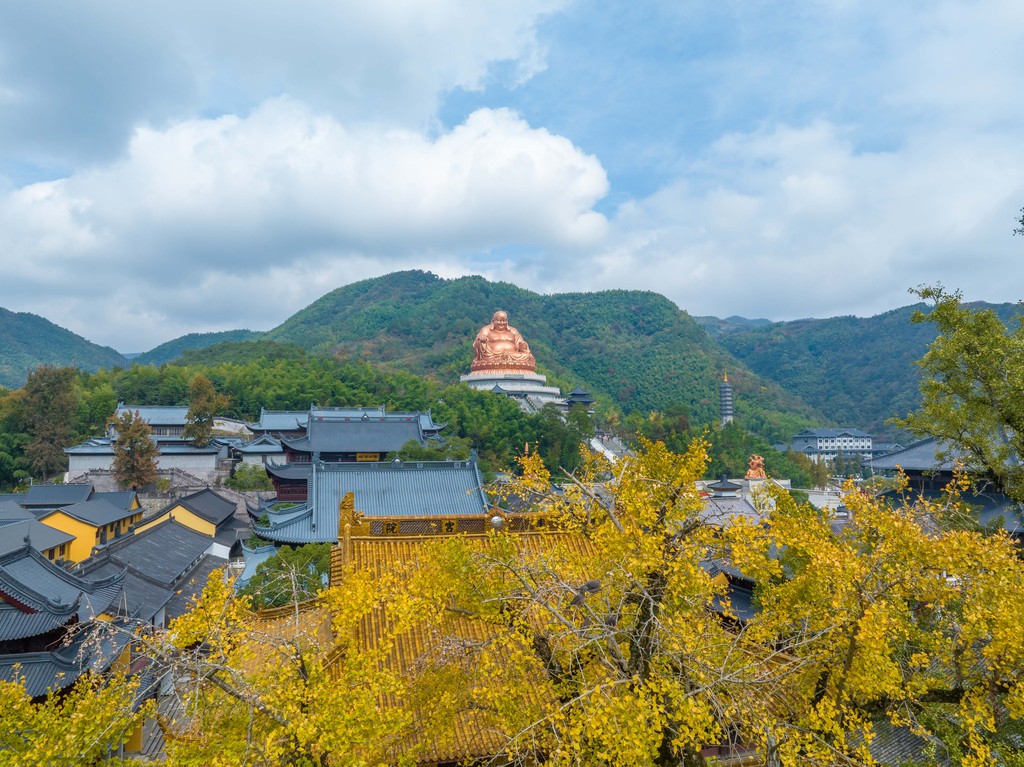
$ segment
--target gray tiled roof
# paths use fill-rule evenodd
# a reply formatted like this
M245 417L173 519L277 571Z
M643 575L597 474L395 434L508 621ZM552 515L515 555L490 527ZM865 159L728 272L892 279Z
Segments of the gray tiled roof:
M215 455L226 451L225 446L214 439L207 445L201 447L190 443L177 441L169 443L163 442L159 443L159 452L163 455Z
M121 491L94 492L91 498L98 500L107 500L115 506L127 510L130 508L137 497L136 491L132 490L124 490Z
M752 524L759 524L762 520L762 516L747 499L739 497L720 497L704 498L704 506L701 513L702 519L709 524L724 526L739 517L743 517Z
M890 471L900 467L905 470L916 471L953 471L953 458L963 457L963 453L955 447L934 438L927 438L911 444L897 451L875 457L871 461L872 468L876 471ZM947 452L951 458L940 462L937 454L943 451Z
M213 542L212 538L197 532L174 520L170 519L149 529L121 539L108 546L106 553L110 560L130 568L135 572L143 574L155 583L171 585L203 555Z
M24 499L26 494L24 493L0 493L0 502L13 502L20 505Z
M383 406L373 407L320 407L312 404L309 411L276 411L261 409L260 420L246 424L252 431L274 431L279 432L306 429L310 416L329 419L361 419L364 415L370 418L401 421L411 417L419 421L421 427L424 432L436 432L446 425L434 422L430 412L387 412Z
M308 411L274 411L261 408L260 419L256 422L246 424L252 431L291 431L301 428L305 428L309 415Z
M130 633L113 624L96 624L86 629L75 633L68 644L52 652L37 652L0 655L0 679L7 681L21 681L29 695L34 698L42 696L51 690L61 690L71 685L86 671L101 673L110 667L130 641Z
M872 723L875 736L868 745L868 750L875 761L880 765L898 766L913 762L917 763L929 757L934 758L936 765L947 765L951 764L946 747L937 738L917 735L907 726L894 726L886 718ZM859 734L853 733L850 739L851 745L859 746L864 741Z
M91 438L79 444L71 447L63 448L66 455L113 455L112 440L105 438Z
M281 444L277 439L265 434L261 434L258 438L235 447L236 451L243 454L256 454L260 455L264 454L283 453L283 449Z
M213 572L222 570L227 564L227 560L206 554L184 580L177 585L171 598L166 605L166 614L167 620L179 617L193 607L197 598L201 594Z
M369 517L406 516L447 516L485 514L489 506L481 485L481 479L475 463L468 461L434 462L325 464L318 466L311 481L310 500L304 505L278 513L268 512L271 522L270 528L253 527L262 538L283 542L336 541L338 534L338 508L344 495L353 491L356 509Z
M311 418L305 437L293 439L282 438L283 443L292 449L304 452L340 453L367 452L379 452L384 453L400 450L410 439L422 445L427 444L418 417L410 415L406 420L360 418L342 419Z
M115 415L119 417L128 412L134 412L138 411L139 415L143 420L152 425L175 426L186 426L188 407L184 406L145 406L139 405L129 406L119 402Z
M27 519L35 519L35 515L30 511L21 506L20 504L9 500L0 500L0 525L5 525L14 522Z
M35 551L43 552L47 550L75 540L75 536L49 526L32 518L13 522L0 527L0 555L24 547L26 535Z
M964 502L970 506L977 519L978 524L983 527L989 527L995 525L1001 526L1006 532L1018 537L1024 537L1024 515L1019 504L1001 493L990 489L983 483L976 483L960 496ZM919 497L935 502L946 496L940 488L909 489L903 494L892 491L884 493L881 497L899 505L913 502Z
M63 625L75 617L81 622L93 619L106 610L120 594L124 575L123 571L103 578L86 578L70 573L50 562L36 551L24 547L0 556L0 591L6 598L0 602L0 640L35 636Z
M158 585L130 570L125 575L122 593L112 606L117 614L150 623L162 607L164 607L174 594L173 588ZM88 567L87 574L94 577L103 577L115 573L124 571L124 567L104 556L96 565Z
M284 479L308 479L311 471L311 463L288 463L282 464L268 463L266 466L267 471L273 476Z
M96 527L101 527L121 520L139 512L117 507L108 500L101 499L87 501L63 507L56 510ZM48 514L41 519L45 519Z
M424 432L429 432L441 430L446 425L433 422L431 411L400 411L388 412L383 406L377 407L321 407L313 405L310 410L310 416L317 417L339 419L357 419L362 418L364 414L371 418L377 418L390 421L404 421L412 418L418 420Z
M195 493L180 498L167 505L167 509L180 505L191 511L203 519L215 525L219 525L234 515L236 503L219 495L208 487Z
M255 574L258 566L276 554L278 548L273 545L267 545L251 548L243 544L242 551L245 564L242 572L237 578L235 582L236 589L242 588Z
M57 507L80 503L89 499L93 492L93 484L65 484L63 485L35 485L30 488L21 504L26 507Z

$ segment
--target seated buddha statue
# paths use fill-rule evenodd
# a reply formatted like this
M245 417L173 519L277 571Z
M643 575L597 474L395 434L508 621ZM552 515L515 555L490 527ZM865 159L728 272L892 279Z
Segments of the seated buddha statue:
M473 343L474 359L471 368L471 372L490 371L535 372L536 363L527 343L520 333L513 327L509 326L507 312L498 311L493 315L491 323L480 330Z

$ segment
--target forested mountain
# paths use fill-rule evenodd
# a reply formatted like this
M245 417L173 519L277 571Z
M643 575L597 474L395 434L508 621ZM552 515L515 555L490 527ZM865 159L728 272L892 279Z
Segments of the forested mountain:
M327 294L266 334L246 330L192 334L167 342L132 361L157 365L181 358L192 364L242 363L254 358L284 360L296 346L311 353L365 361L450 383L469 370L472 338L497 308L505 309L532 346L541 372L566 390L578 384L590 389L605 407L612 405L624 415L658 411L696 425L717 420L717 387L722 373L727 371L736 393L738 416L746 428L780 442L807 425L850 425L883 434L893 430L883 422L914 407L919 399L915 365L935 335L931 324L911 324L912 306L868 318L844 317L772 323L764 319L692 317L664 297L651 292L629 291L540 295L507 283L494 283L477 276L446 280L426 272L407 271L351 284ZM20 387L28 371L40 364L73 365L88 370L127 364L116 351L93 344L37 316L0 311L0 386ZM1004 321L1015 313L1014 304L995 306Z
M29 313L16 313L0 308L0 387L15 388L23 385L29 372L40 365L71 365L87 371L95 371L103 368L124 366L128 361L112 348L99 346L37 315Z
M807 405L752 373L727 352L688 315L660 294L636 291L541 295L510 285L473 276L446 281L426 272L408 271L359 282L331 292L265 335L269 339L293 343L309 350L371 360L411 372L453 381L469 370L473 337L497 309L508 310L511 321L530 343L540 370L565 388L580 384L626 412L661 410L684 407L694 423L715 421L718 413L718 385L723 371L728 371L738 395L739 414L755 432L782 434L820 418Z
M165 364L181 357L184 352L191 350L198 350L221 343L247 341L262 335L255 331L240 329L220 332L198 333L191 333L164 343L132 359L132 363L159 365Z
M911 323L914 310L928 310L924 303L865 318L849 316L826 319L810 319L764 324L739 318L719 319L705 316L698 320L723 346L756 373L775 382L840 425L859 427L875 434L894 433L893 427L884 424L888 418L905 415L919 404L918 370L914 362L921 358L937 333L931 323ZM1019 308L1014 304L979 304L971 306L991 306L1006 324Z

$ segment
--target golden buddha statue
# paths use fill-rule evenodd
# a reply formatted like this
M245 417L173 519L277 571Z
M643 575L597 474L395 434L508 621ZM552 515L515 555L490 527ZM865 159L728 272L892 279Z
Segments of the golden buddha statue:
M498 311L493 314L491 323L480 330L473 343L474 357L471 367L471 372L535 372L536 363L527 343L520 333L513 327L509 326L507 312Z

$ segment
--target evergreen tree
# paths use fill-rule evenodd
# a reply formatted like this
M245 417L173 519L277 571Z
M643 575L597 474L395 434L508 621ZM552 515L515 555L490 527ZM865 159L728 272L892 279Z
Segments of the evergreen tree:
M931 312L915 312L913 322L932 322L940 333L918 364L925 373L921 383L922 403L920 408L906 417L895 421L896 425L921 435L937 437L960 450L971 469L986 473L1004 493L1019 501L1024 501L1024 330L1024 319L1018 315L1014 329L1008 329L991 308L976 310L964 305L958 290L948 294L941 286L919 288L913 292L923 299L935 302Z
M141 418L138 411L127 411L109 421L118 434L114 442L114 459L112 468L114 476L122 487L137 489L155 481L157 473L156 459L159 454L158 446L152 438L150 425Z
M40 366L30 373L24 388L22 407L24 430L29 436L24 451L28 466L33 472L45 478L67 467L67 458L62 449L71 445L73 437L73 426L77 407L75 387L76 371L72 368L60 368L49 366Z

